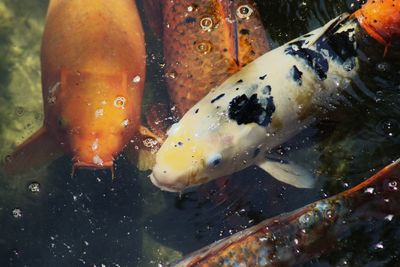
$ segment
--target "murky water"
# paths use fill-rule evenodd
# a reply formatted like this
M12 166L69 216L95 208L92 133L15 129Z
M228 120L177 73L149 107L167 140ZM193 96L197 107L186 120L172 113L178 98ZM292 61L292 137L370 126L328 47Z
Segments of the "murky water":
M358 183L392 160L399 158L400 111L398 93L400 89L400 65L383 59L369 75L375 77L367 85L375 94L351 106L335 111L329 119L318 125L314 134L307 134L296 139L301 149L293 151L303 164L320 175L320 181L314 190L302 190L281 184L258 169L251 168L236 174L230 181L222 180L193 189L181 195L160 191L150 183L147 172L140 172L122 156L117 160L116 179L112 180L109 171L80 171L72 178L70 158L63 157L34 172L18 177L8 177L0 169L0 266L125 266L152 266L173 261L188 253L212 242L255 224L268 217L295 209L323 197L337 193ZM0 0L0 157L5 159L15 146L41 126L43 118L40 79L39 52L47 1L41 0ZM341 237L335 250L309 262L304 266L394 266L399 263L399 219L395 217L389 222L363 221L352 231ZM299 1L258 1L261 14L276 47L323 24L343 12L351 12L359 7L360 1ZM144 19L149 57L144 110L158 98L166 97L161 42L153 36ZM290 144L282 148L283 152L298 145Z

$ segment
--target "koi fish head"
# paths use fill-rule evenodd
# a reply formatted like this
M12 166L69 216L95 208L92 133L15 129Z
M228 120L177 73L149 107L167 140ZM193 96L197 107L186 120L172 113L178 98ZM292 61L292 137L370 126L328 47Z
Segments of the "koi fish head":
M357 17L365 31L372 37L387 47L394 43L400 42L400 0L370 0L365 4L361 8L353 14Z
M168 137L156 155L156 163L150 177L154 185L166 191L177 192L181 191L188 187L203 183L212 179L210 171L213 168L215 173L221 165L222 156L219 150L212 149L211 143L206 141L211 138L205 134L202 129L193 125L196 129L191 127L187 127L181 122L174 124L168 132Z
M133 97L128 92L125 75L102 75L86 73L62 73L62 76L59 93L55 97L55 110L52 122L56 124L56 127L50 127L57 129L56 135L60 143L64 143L66 150L72 155L74 168L91 168L95 169L112 167L114 158L123 148L128 141L138 120L133 106L131 102ZM139 106L141 103L134 103Z
M150 177L153 184L162 189L168 191L182 191L186 188L202 184L219 177L225 176L252 165L252 161L260 151L256 144L259 140L258 136L265 136L265 129L254 124L240 125L229 119L227 114L222 107L215 112L215 107L210 105L207 97L190 110L185 115L180 121L172 126L167 133L167 138L156 155L156 163Z

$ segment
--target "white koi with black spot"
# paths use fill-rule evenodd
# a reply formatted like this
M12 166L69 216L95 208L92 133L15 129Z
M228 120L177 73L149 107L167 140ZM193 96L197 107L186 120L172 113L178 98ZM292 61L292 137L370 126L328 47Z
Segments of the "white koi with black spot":
M322 108L329 109L332 105L347 99L340 92L351 90L350 81L356 80L360 62L357 52L357 38L363 30L356 18L346 15L342 15L316 30L265 54L228 79L221 85L213 90L185 114L183 118L169 130L168 137L156 156L156 163L150 178L155 185L167 191L181 191L189 187L201 184L222 176L228 175L254 165L259 166L276 178L297 187L310 188L314 183L313 176L302 168L290 162L275 161L267 159L270 151L289 140L310 125L315 119L315 111Z

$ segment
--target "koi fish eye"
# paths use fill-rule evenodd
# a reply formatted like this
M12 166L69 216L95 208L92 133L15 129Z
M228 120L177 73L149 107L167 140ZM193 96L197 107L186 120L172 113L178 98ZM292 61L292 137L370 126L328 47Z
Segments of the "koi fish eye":
M214 153L210 155L209 155L207 159L206 158L206 163L208 167L214 167L218 166L221 162L222 158L222 155L219 153Z

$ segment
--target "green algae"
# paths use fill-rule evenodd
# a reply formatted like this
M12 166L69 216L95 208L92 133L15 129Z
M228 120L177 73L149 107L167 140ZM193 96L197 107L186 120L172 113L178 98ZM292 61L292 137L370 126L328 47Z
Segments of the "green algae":
M26 5L21 1L4 1L0 3L1 20L0 29L2 38L0 40L0 59L2 63L0 70L0 86L1 90L0 103L1 124L0 125L0 158L3 159L20 143L41 127L43 117L40 74L40 69L39 56L41 35L43 30L45 9L43 10L43 1L31 1ZM20 7L24 4L24 8Z

